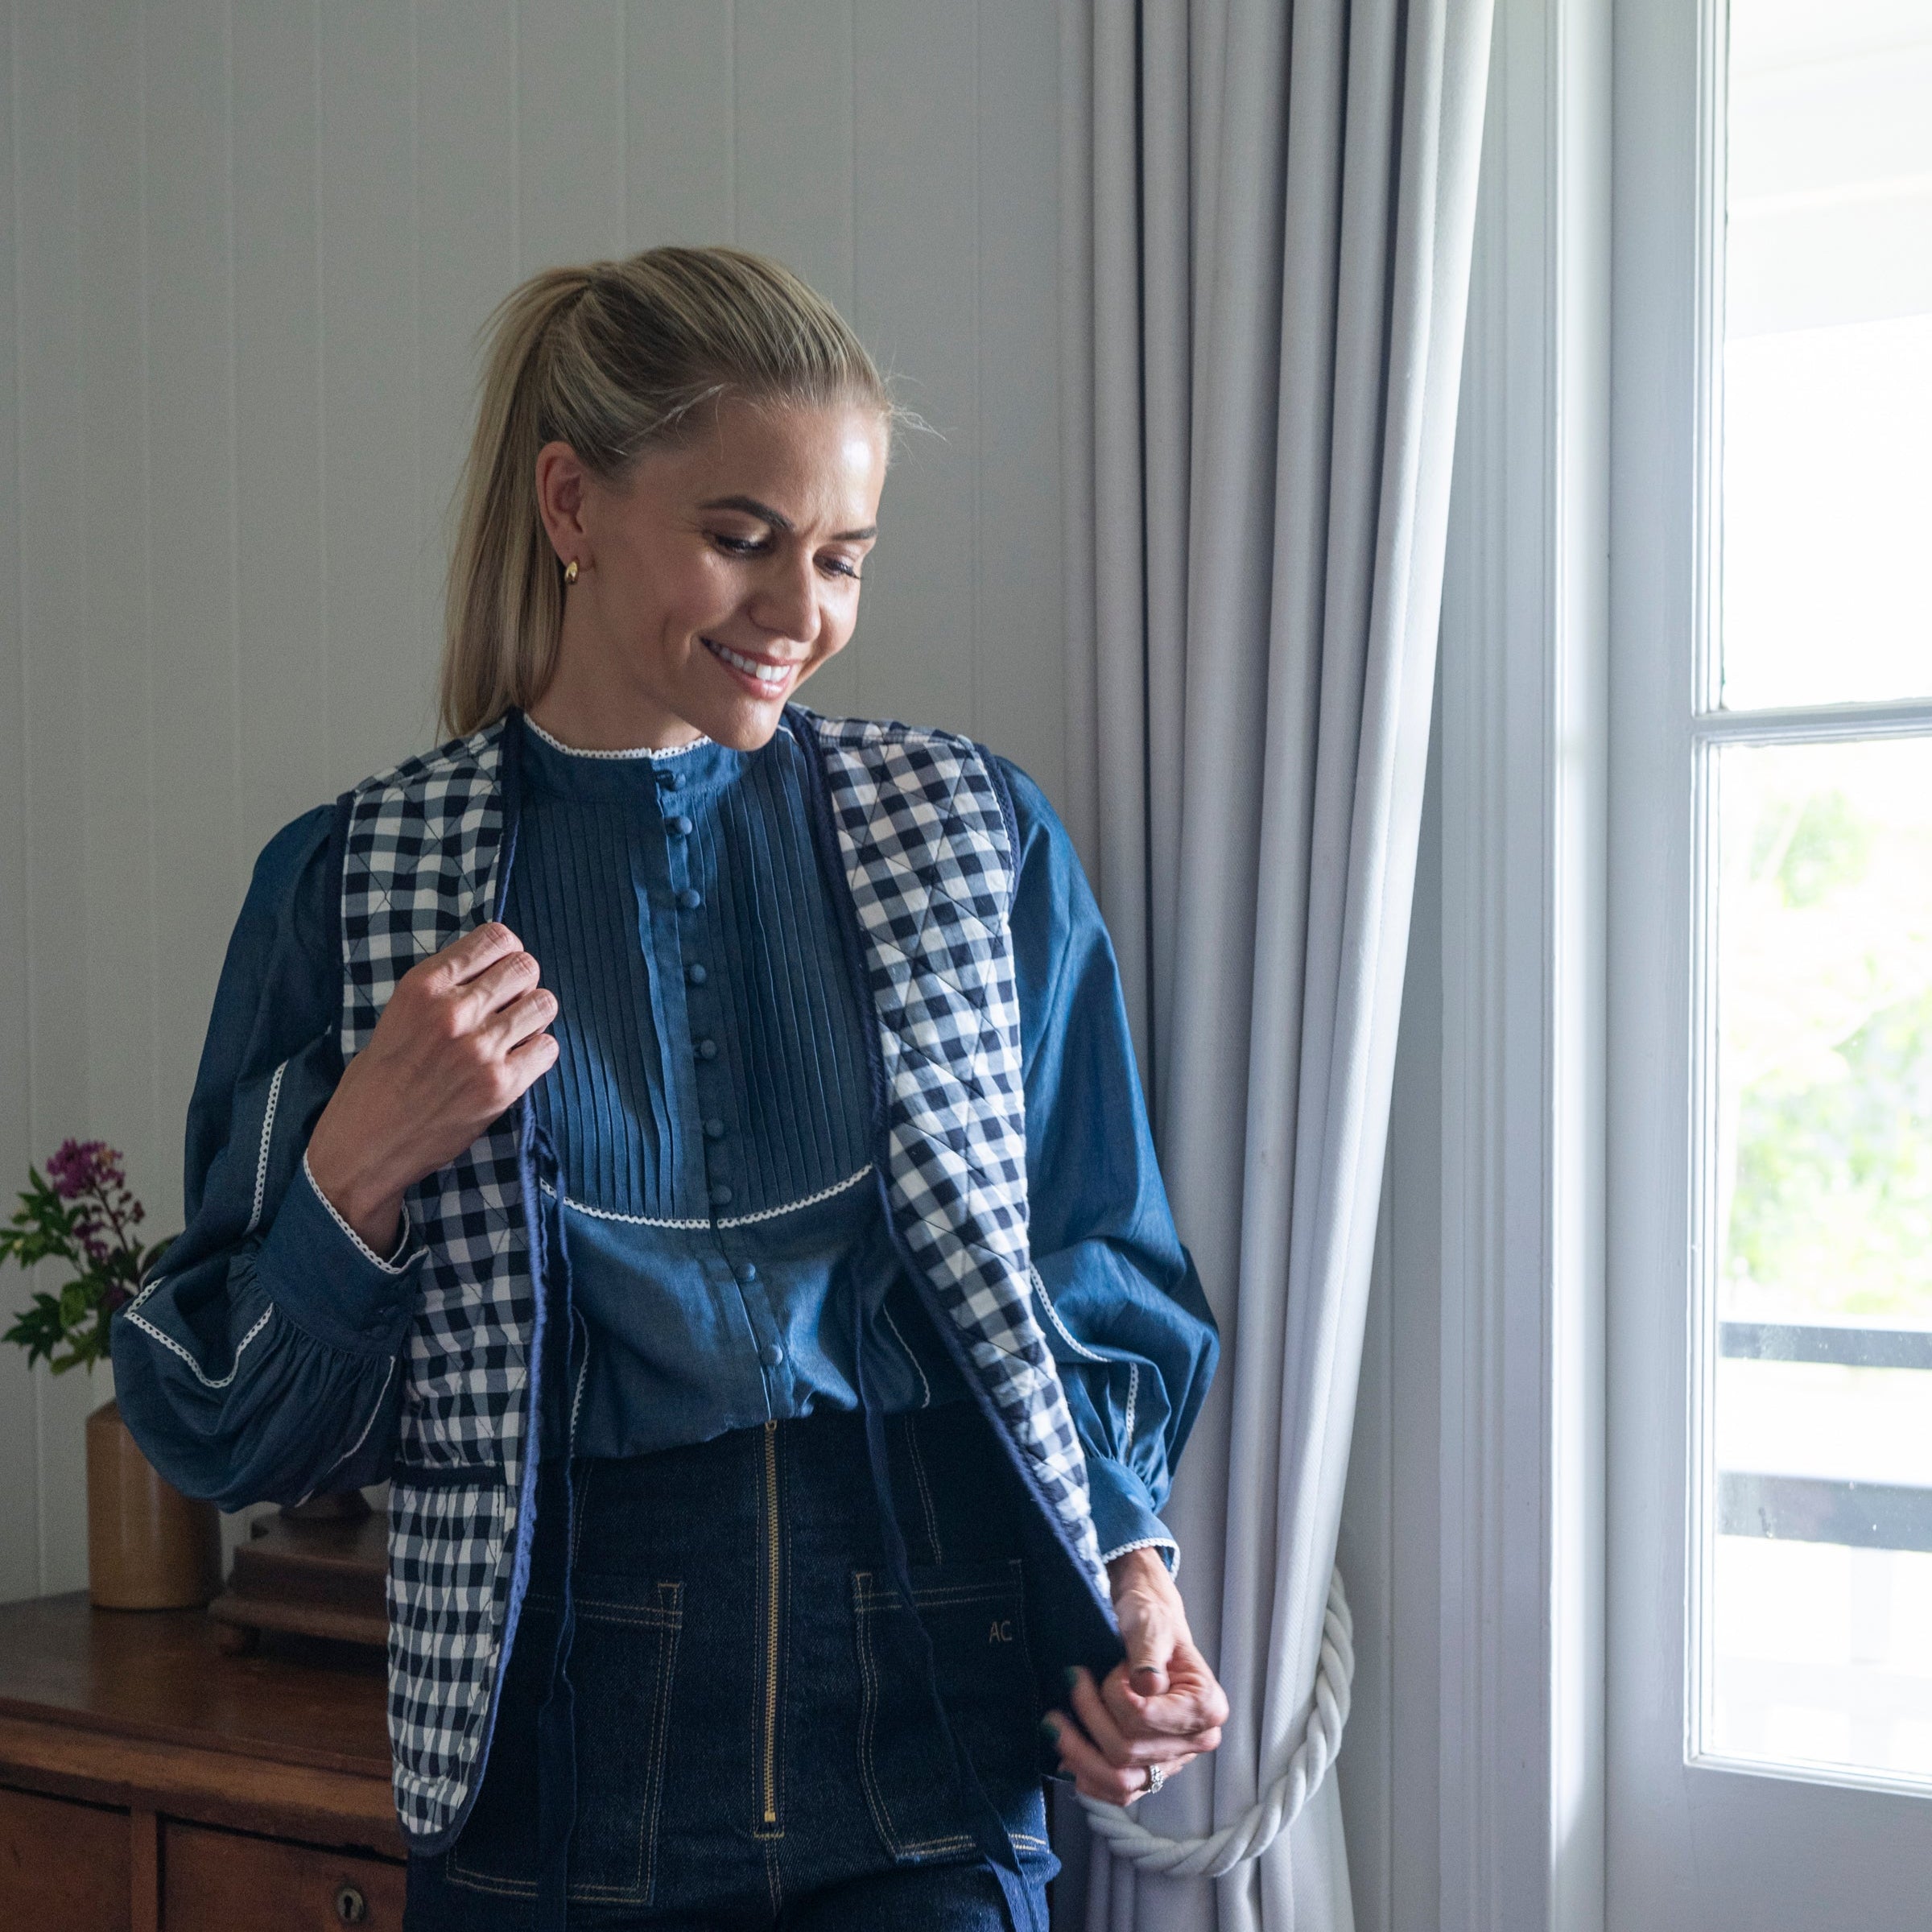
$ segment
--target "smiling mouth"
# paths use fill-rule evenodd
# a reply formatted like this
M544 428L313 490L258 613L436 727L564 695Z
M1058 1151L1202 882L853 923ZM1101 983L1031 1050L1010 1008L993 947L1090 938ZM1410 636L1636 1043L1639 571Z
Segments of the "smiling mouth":
M709 638L701 637L700 640L714 657L762 694L774 695L784 689L800 667L797 663L774 663L737 652Z

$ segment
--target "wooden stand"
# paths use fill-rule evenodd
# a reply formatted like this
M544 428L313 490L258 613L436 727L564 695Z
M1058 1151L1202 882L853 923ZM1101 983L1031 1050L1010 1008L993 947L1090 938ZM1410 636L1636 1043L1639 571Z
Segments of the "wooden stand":
M208 1615L218 1624L217 1641L224 1653L237 1656L253 1650L262 1630L271 1630L381 1648L386 1645L386 1524L372 1513L357 1491L346 1496L320 1499L256 1523L250 1541L237 1548L227 1589L208 1605Z
M95 1610L77 1593L0 1607L0 1927L83 1932L275 1932L357 1924L369 1932L400 1931L404 1889L403 1848L392 1805L382 1661L371 1653L274 1636L245 1660L217 1655L217 1629L200 1610L135 1612Z

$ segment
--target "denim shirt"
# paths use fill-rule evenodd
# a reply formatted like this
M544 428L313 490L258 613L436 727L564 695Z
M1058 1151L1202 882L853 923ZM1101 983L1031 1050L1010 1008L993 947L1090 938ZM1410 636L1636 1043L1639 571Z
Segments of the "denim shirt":
M530 725L522 741L518 846L504 914L559 998L558 1061L534 1089L536 1117L556 1153L574 1301L589 1331L571 1439L578 1455L622 1456L706 1440L729 1430L858 1405L854 1340L863 1326L868 1398L888 1414L966 1397L967 1391L901 1264L872 1170L872 1094L862 1018L807 807L812 751L786 723L766 747L749 753L708 743L658 758L571 752Z
M640 775L607 769L597 779L532 735L531 870L510 873L510 919L559 990L561 1059L535 1098L564 1159L567 1234L592 1338L593 1389L580 1450L631 1454L777 1416L853 1405L848 1296L866 1317L871 1398L890 1409L947 1398L955 1371L878 1236L876 1190L813 1201L865 1135L847 1062L859 1010L813 927L826 888L792 803L798 748L782 740L753 755L712 749L649 764L691 786L677 810L646 812L634 796L608 913L625 898L636 1010L571 1015L569 980L584 950L572 941L570 812L584 791L621 799ZM117 1393L132 1428L171 1481L229 1507L380 1480L389 1468L419 1253L408 1228L391 1255L374 1254L315 1188L301 1150L341 1071L336 1037L341 993L324 807L287 826L263 851L229 948L188 1121L187 1228L155 1271L158 1285L115 1323ZM1212 1318L1174 1228L1153 1154L1108 939L1063 829L1031 781L1007 766L1022 857L1011 921L1025 1075L1032 1257L1089 1480L1102 1554L1173 1542L1158 1517L1216 1354ZM815 1010L778 1017L804 979L819 989ZM619 1060L625 1077L586 1100L585 1080ZM634 1035L644 1014L660 1032L646 1053ZM764 875L743 861L748 841L765 851Z

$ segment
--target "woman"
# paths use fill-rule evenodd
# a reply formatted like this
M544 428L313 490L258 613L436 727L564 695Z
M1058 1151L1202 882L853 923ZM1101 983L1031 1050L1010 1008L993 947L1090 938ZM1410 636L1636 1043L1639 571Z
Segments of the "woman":
M171 1480L229 1507L390 1479L390 1724L414 1926L1044 1926L1042 1752L1092 1796L1126 1803L1218 1740L1226 1702L1191 1639L1158 1509L1214 1365L1212 1323L1160 1187L1106 937L1063 829L1026 777L964 739L818 717L792 700L852 634L886 466L893 408L874 365L836 314L776 263L717 248L664 250L531 279L495 318L452 565L443 700L453 741L295 821L264 850L229 951L189 1118L188 1228L117 1327L117 1392L137 1439Z

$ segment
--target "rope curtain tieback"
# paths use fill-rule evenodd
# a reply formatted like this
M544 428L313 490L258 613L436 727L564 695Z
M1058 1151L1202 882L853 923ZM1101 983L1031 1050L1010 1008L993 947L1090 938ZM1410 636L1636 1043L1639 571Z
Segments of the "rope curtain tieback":
M1260 1856L1293 1824L1334 1763L1349 1711L1354 1665L1352 1619L1339 1569L1331 1574L1312 1706L1302 1739L1278 1778L1238 1818L1207 1836L1173 1839L1150 1831L1137 1823L1125 1809L1084 1796L1080 1799L1092 1830L1108 1841L1112 1853L1146 1871L1170 1876L1220 1878L1244 1862Z

